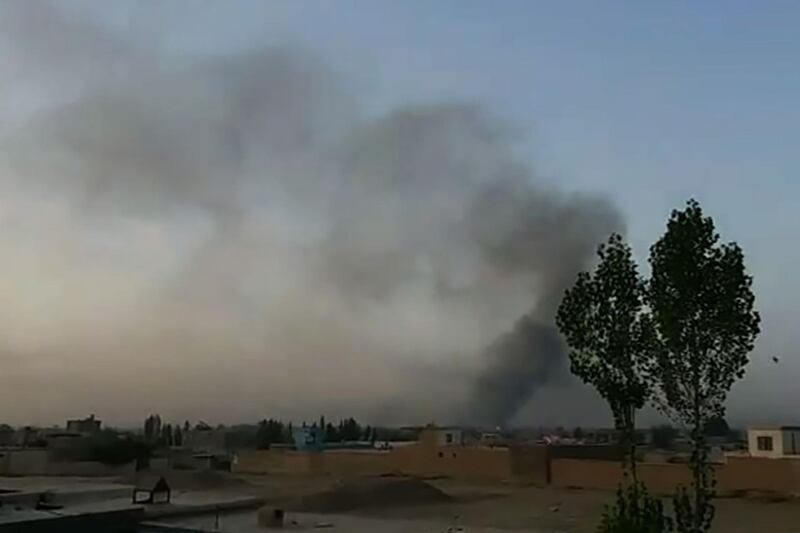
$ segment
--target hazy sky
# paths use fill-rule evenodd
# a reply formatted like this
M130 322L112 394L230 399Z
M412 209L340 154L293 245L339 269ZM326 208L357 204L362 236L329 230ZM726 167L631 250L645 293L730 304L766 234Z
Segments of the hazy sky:
M657 2L403 1L111 1L62 1L67 19L90 18L130 46L159 51L143 62L157 70L188 57L224 56L276 45L302 50L329 67L338 86L366 115L378 117L401 106L461 101L479 104L513 129L513 151L545 184L565 190L606 194L625 216L628 237L644 265L648 246L659 236L670 210L693 195L714 218L724 239L735 239L743 246L754 278L764 329L745 382L737 386L729 404L731 419L740 422L797 422L794 407L800 400L797 314L800 295L800 252L794 244L800 216L800 182L794 177L800 162L800 71L795 64L800 53L800 5L795 2ZM211 418L213 422L272 414L313 417L318 408L304 404L303 380L292 376L292 386L273 395L259 389L258 379L248 379L240 396L208 392L214 377L231 384L254 371L270 372L247 357L203 356L203 378L179 383L191 359L176 361L139 353L115 359L109 354L58 356L59 340L45 339L49 327L71 313L66 306L50 322L17 320L4 329L28 328L1 365L13 369L18 365L33 369L5 379L3 418L13 422L52 422L90 410L112 421L127 423L154 409L176 418ZM125 259L141 286L125 278L130 270L99 267L95 275L124 290L121 299L145 287L153 291L149 269L163 273L181 245L191 249L196 230L190 215L171 226L170 238L162 238L160 227L122 227L90 253L110 253L120 239L142 239L140 250L162 255L158 261ZM66 80L63 72L45 82L34 71L12 71L45 87L0 90L0 130L13 138L55 94L51 79ZM590 393L567 385L548 392L548 398L567 399L563 413L537 408L535 399L520 417L526 422L597 424L606 421L604 409ZM24 291L34 274L19 261L3 273L5 303L34 314L40 309ZM86 385L118 372L130 372L135 384L114 390ZM21 229L18 238L4 236L6 253L30 248L38 263L44 257ZM109 46L88 69L114 66L114 41L85 40L89 46ZM338 361L309 358L308 364L295 367L297 373L323 372ZM81 268L82 277L65 284L82 292L94 279ZM13 195L22 176L9 170L3 187ZM48 69L58 64L59 45L38 49L49 58ZM363 394L372 399L391 379L365 387ZM304 386L325 391L325 379L318 376ZM336 406L356 406L359 394L349 389L350 399ZM147 393L151 386L159 390L175 386L174 395ZM139 64L128 50L122 70ZM56 231L58 216L50 227L36 229L41 235ZM57 213L59 201L50 198L45 208ZM2 0L6 7L29 3L25 0ZM67 270L51 265L53 276L62 277ZM221 376L209 376L215 363L222 367ZM99 306L113 305L113 298L99 298ZM48 260L70 262L57 252ZM91 323L71 317L89 332ZM152 373L153 383L140 381Z

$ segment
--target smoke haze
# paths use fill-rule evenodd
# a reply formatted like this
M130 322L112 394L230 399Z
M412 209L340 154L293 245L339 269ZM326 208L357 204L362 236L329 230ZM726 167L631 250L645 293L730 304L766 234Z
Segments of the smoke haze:
M0 119L0 201L3 229L0 233L0 346L4 363L0 378L0 401L15 406L14 421L51 420L95 411L110 420L133 421L156 410L166 417L229 421L263 416L308 417L356 414L388 423L469 420L495 424L508 422L541 385L565 375L565 352L552 322L556 305L577 271L588 266L598 242L623 225L619 214L604 198L560 193L542 182L513 155L511 134L481 107L454 102L405 106L376 117L366 115L335 73L309 54L290 48L259 49L226 56L174 57L39 2L14 2L0 7Z

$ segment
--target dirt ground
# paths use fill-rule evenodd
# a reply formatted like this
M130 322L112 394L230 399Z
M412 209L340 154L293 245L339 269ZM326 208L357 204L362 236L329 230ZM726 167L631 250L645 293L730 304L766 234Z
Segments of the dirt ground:
M480 484L449 480L429 480L428 482L450 496L452 500L426 505L402 506L374 506L348 513L357 516L398 520L422 520L450 525L477 526L504 529L533 529L546 532L593 533L603 509L614 497L611 492L560 489L508 484ZM713 531L717 533L788 533L800 530L800 500L760 498L724 498L716 501L717 511ZM338 481L329 478L278 477L272 476L246 476L252 493L265 498L276 505L288 505L299 497L331 489Z

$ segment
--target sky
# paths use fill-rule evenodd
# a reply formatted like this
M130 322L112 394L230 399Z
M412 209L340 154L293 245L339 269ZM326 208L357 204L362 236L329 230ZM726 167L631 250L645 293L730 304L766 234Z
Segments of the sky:
M743 246L754 278L763 331L744 381L736 386L729 402L729 417L736 423L797 422L792 408L800 399L795 380L800 375L799 334L794 326L800 285L793 273L800 269L800 252L794 245L800 182L795 178L800 138L800 71L794 66L800 50L800 6L795 2L528 2L335 0L330 2L246 0L215 1L72 1L54 2L69 20L90 20L132 48L144 49L146 68L159 70L202 57L225 57L276 46L299 50L325 65L346 98L329 103L334 108L356 100L361 121L406 106L461 102L479 106L509 129L514 156L533 168L537 181L561 191L595 193L609 199L624 217L626 233L642 266L650 244L660 236L669 212L693 196L713 216L724 240L735 240ZM246 384L251 396L197 400L192 394L213 382L206 376L148 402L144 383L117 395L101 388L90 394L47 395L48 402L34 400L37 387L80 389L82 384L132 370L117 359L97 373L97 356L76 356L78 365L46 366L52 378L41 384L24 372L13 379L25 406L6 409L8 421L49 423L90 410L117 423L127 423L156 409L176 418L210 417L223 422L269 414L270 405L283 416L316 417L315 404L300 407L305 390L289 401L260 392L256 381ZM97 275L129 296L147 287L198 241L204 222L184 212L165 238L161 225L151 220L130 231L145 244L126 253L125 269L98 267ZM605 409L591 393L570 383L556 387L541 398L569 399L561 413L540 408L554 402L533 399L518 416L521 423L607 424ZM20 71L33 81L19 90L7 89L0 130L13 137L58 93L33 70ZM160 391L186 368L181 362L134 363L136 380L152 371ZM40 340L51 322L32 328L22 343L25 361L60 361L43 357L31 339L58 352L59 342ZM126 229L111 232L88 254L111 253ZM88 46L103 47L112 59L89 67L88 78L105 65L114 65L114 41L90 41ZM385 384L379 380L336 409L354 408L361 396L373 398ZM21 267L4 273L9 287L24 287L30 272ZM250 372L249 354L234 359L228 381ZM8 291L7 301L36 314L31 296ZM3 186L14 193L23 175L9 171ZM91 281L89 274L68 284L81 293ZM165 257L159 263L136 258L155 249ZM138 59L127 53L121 69L137 69ZM307 386L335 395L320 377ZM318 362L312 358L295 370L305 373ZM258 407L238 408L236 402L263 402ZM6 237L16 254L23 242ZM23 0L2 0L6 7L24 4ZM69 307L49 320L61 323ZM64 207L51 197L46 209ZM60 54L57 46L42 49L52 56ZM30 326L20 319L7 328ZM212 368L215 356L209 355L205 372ZM52 226L37 230L50 237ZM92 367L81 378L80 365ZM107 404L96 395L112 395ZM54 277L67 275L54 266ZM99 297L100 307L114 304ZM47 69L59 61L50 56Z

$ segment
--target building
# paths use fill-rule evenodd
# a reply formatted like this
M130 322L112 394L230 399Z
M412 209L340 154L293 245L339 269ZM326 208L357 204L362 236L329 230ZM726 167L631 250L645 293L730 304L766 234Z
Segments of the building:
M324 435L323 430L315 425L309 426L304 425L300 427L293 427L292 432L292 438L295 448L300 451L321 451L324 447Z
M753 457L774 458L795 457L800 456L800 426L776 426L773 427L749 428L747 432L749 454Z
M99 432L101 428L101 421L95 418L94 413L88 417L84 419L67 420L67 432L88 435Z
M195 452L200 452L208 454L226 454L226 436L227 432L224 427L220 427L214 428L205 423L200 422L193 428L183 434L183 446L186 448Z
M419 442L435 446L460 446L464 445L464 435L462 429L454 427L437 427L429 424L420 434Z

